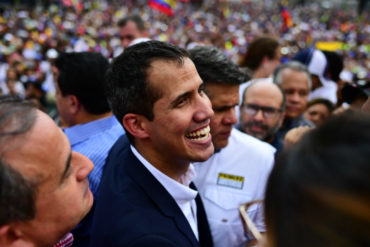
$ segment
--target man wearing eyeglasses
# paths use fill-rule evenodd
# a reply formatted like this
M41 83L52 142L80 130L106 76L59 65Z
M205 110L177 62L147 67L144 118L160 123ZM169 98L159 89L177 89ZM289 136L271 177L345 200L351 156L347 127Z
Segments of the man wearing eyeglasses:
M273 165L275 149L270 145L243 133L233 127L237 121L235 107L239 101L239 85L247 79L237 66L228 59L221 51L214 47L202 46L188 50L199 74L205 85L205 91L211 101L214 114L210 122L212 141L216 151L207 161L194 163L196 174L195 183L203 200L215 245L220 247L229 246L245 246L253 237L245 233L238 209L241 204L250 201L263 198L264 190L268 175ZM262 210L252 207L250 214L259 231L264 232L265 230L262 215Z
M275 136L281 126L284 119L285 101L285 96L281 89L276 85L265 79L261 79L252 83L244 92L242 103L240 110L239 130L240 130L263 141L267 142L274 146L278 151L282 149L282 145Z

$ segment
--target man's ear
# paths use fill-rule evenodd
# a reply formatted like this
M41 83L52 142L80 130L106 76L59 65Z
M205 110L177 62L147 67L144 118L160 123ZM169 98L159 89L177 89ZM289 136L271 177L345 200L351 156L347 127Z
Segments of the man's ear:
M74 115L78 113L82 105L81 105L79 101L75 95L67 95L70 109L70 113Z
M3 247L22 247L20 246L27 247L35 247L33 246L35 245L30 242L26 241L21 237L22 235L20 231L17 227L13 227L9 225L2 225L4 226L0 226L0 246Z
M133 136L142 139L149 137L147 126L146 122L149 121L143 116L137 114L129 113L123 117L122 123L126 130Z
M266 67L267 63L270 59L266 56L264 56L261 62L261 65L265 67Z

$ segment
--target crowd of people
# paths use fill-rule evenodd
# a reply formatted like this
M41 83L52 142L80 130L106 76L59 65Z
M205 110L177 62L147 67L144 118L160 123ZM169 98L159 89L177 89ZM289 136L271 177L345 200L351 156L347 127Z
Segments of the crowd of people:
M8 66L17 68L19 80L25 85L28 81L42 82L44 91L53 90L48 64L49 60L54 58L58 52L67 51L94 51L102 53L106 58L111 58L119 54L122 50L117 23L121 18L130 14L137 14L141 16L147 29L148 37L177 45L184 48L190 48L197 44L211 44L223 50L227 56L237 63L246 52L248 46L253 39L264 34L268 34L278 39L281 46L282 60L289 60L301 50L313 46L319 41L336 41L344 43L339 51L344 56L345 68L350 72L360 77L369 78L369 49L370 39L369 14L365 10L360 17L355 8L340 9L336 8L326 9L315 3L304 6L288 6L293 24L288 30L283 30L284 23L278 3L270 2L259 3L253 2L234 3L212 2L201 6L188 3L177 2L174 17L169 17L149 7L146 1L95 1L89 0L69 5L62 4L68 1L55 1L47 7L42 5L31 8L16 8L9 6L2 7L0 14L0 50L2 64L0 71L0 81L3 93L7 93L12 86L6 87L6 73ZM16 92L21 95L25 94L19 83L15 88Z
M354 9L321 8L318 4L290 6L289 25L281 15L283 5L271 2L197 2L179 1L171 17L150 8L147 1L116 1L57 1L33 8L2 8L0 15L0 83L1 87L0 110L0 246L254 246L368 246L370 242L369 194L370 82L370 15L366 12L357 17ZM320 50L318 42L341 42L341 47L335 50Z

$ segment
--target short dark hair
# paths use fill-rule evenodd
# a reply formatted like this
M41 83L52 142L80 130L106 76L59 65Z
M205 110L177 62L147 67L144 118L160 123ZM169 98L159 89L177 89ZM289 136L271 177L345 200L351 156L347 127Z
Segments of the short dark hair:
M75 95L88 113L95 114L101 114L111 111L104 92L104 77L109 64L108 60L104 56L99 53L87 52L73 52L71 53L63 53L56 59L55 64L59 71L59 75L57 81L58 85L63 96L70 95Z
M118 27L123 27L130 21L134 22L139 30L142 31L146 30L145 24L141 17L138 15L130 15L123 18L118 21Z
M170 44L158 41L149 41L136 44L125 49L124 52L114 59L107 72L106 81L106 93L113 113L121 124L124 116L128 113L133 113L143 115L150 121L154 119L153 108L154 103L162 96L162 92L158 89L151 86L147 80L147 71L150 67L152 62L159 60L170 61L176 62L181 66L184 62L184 58L189 58L187 51L183 49ZM130 137L129 131L125 133Z
M333 103L329 100L325 98L315 98L311 100L307 103L307 105L306 109L307 109L312 106L318 104L322 104L326 106L330 113L334 110L335 107Z
M252 70L256 70L261 64L264 57L266 56L270 59L272 59L276 56L276 52L279 46L279 44L278 40L272 37L266 36L262 36L254 39L249 45L246 52L245 56L240 65L240 66L245 67L246 67Z
M36 213L35 198L36 192L36 188L34 183L21 175L18 171L11 167L11 164L3 157L9 144L9 140L14 141L14 137L20 137L27 133L32 127L36 120L36 110L30 102L22 100L16 97L6 95L8 96L0 96L0 226L13 222L30 220L34 218Z
M369 246L370 242L369 215L370 167L369 163L370 157L370 115L362 113L348 112L334 117L304 136L299 143L290 149L285 150L277 156L276 162L268 181L265 200L265 212L267 229L274 246Z
M211 46L198 46L189 50L188 50L199 74L201 78L205 84L210 83L214 83L235 85L239 85L249 80L249 76L242 72L239 67L228 58L222 51L215 47Z

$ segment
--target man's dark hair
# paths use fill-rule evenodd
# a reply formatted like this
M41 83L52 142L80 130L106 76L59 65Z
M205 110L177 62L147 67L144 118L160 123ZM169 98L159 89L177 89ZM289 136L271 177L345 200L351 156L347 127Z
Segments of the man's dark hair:
M102 55L98 53L86 52L77 53L76 51L72 53L63 53L56 59L55 64L59 71L59 75L57 81L58 85L63 96L70 95L75 95L88 113L95 114L102 114L110 111L109 106L104 91L104 77L109 64L108 60Z
M268 180L265 199L265 215L267 227L274 246L366 246L370 245L370 230L369 226L370 220L369 210L370 172L370 115L353 112L348 112L331 118L327 122L313 130L304 136L299 143L290 149L285 150L277 156L275 165Z
M107 72L106 79L106 93L113 113L121 124L124 116L128 113L133 113L143 115L150 121L154 119L153 108L154 103L163 95L159 88L154 88L147 82L147 71L150 67L152 62L160 60L175 62L181 67L184 62L184 58L189 57L187 51L173 45L158 41L147 41L131 46L125 49L123 53L114 59ZM126 132L129 138L129 132Z
M0 226L13 222L30 220L34 218L36 213L35 208L35 202L36 188L32 182L22 176L18 171L11 167L11 165L4 157L5 154L10 142L16 138L20 138L30 130L36 121L36 111L32 104L13 96L0 96Z
M234 85L239 85L249 80L249 76L242 72L239 67L235 64L220 50L215 47L211 46L198 46L189 50L188 50L199 74L201 78L205 84L210 83L214 83Z
M311 100L310 100L307 104L306 110L307 109L312 106L317 104L321 104L325 105L329 112L331 113L335 108L334 104L329 100L325 98L315 98Z
M123 27L130 21L134 22L139 30L142 31L144 31L146 29L145 24L141 17L137 15L131 15L123 18L118 21L118 27Z
M261 65L263 58L267 56L270 59L274 59L272 58L276 57L276 52L279 46L279 42L274 38L267 36L262 36L253 40L249 45L247 49L247 51L243 60L240 65L242 67L246 67L254 71L255 70Z

